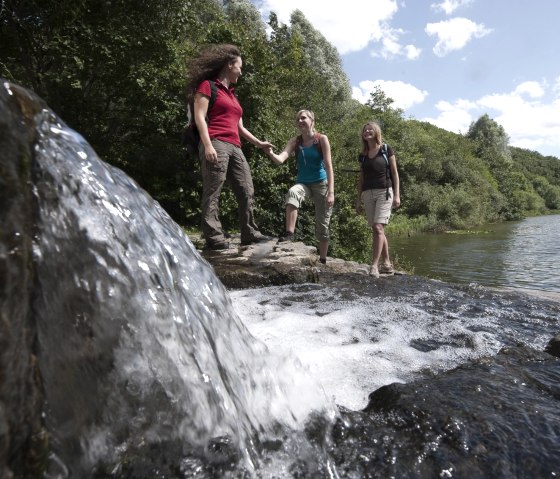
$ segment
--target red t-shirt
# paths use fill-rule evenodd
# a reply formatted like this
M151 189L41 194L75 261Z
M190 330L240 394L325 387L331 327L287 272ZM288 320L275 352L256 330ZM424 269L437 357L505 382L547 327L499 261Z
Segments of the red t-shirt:
M208 131L211 139L218 139L235 145L241 147L238 125L239 121L243 113L242 107L234 94L234 87L230 86L229 89L218 80L214 80L217 87L217 93L215 101L212 107L208 112ZM205 79L197 88L196 92L201 93L209 98L211 95L211 90L209 81Z

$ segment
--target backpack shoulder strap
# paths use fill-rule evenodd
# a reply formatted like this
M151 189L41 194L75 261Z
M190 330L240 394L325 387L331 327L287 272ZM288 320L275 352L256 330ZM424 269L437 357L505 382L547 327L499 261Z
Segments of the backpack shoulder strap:
M385 160L386 164L386 175L387 183L386 200L390 199L389 198L389 181L391 178L391 174L388 157L388 147L386 143L384 143L381 147L381 152Z
M210 87L211 91L211 95L209 101L208 112L212 108L215 102L217 95L217 86L215 81L211 80L209 80Z
M303 140L302 135L298 135L296 138L295 145L294 153L297 158L298 151L302 148Z
M207 113L210 111L214 104L217 96L217 87L216 82L212 80L208 80L210 85L211 93L209 100L209 103ZM194 123L194 105L188 102L187 107L187 124Z
M323 135L317 132L314 135L313 140L313 144L322 156L321 136L322 137ZM302 147L303 143L303 139L301 134L296 137L295 148L295 154L297 157L297 154Z
M386 143L384 143L381 147L381 151L384 158L387 166L389 165L388 156L388 147Z
M314 134L314 138L313 143L322 157L322 151L321 138L323 135L318 132L317 132Z

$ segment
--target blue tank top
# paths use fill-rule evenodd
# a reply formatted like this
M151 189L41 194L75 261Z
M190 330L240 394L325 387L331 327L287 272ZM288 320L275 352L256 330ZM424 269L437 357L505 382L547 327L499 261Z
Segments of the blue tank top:
M321 182L327 180L327 174L324 167L323 158L316 146L312 145L308 147L301 147L297 153L297 183L308 184Z

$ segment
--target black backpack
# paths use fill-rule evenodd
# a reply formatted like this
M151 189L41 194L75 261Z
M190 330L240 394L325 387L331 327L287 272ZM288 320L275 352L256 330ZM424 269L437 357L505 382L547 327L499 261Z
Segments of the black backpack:
M389 198L389 190L388 181L392 179L389 162L388 157L388 145L384 142L380 149L381 152L386 164L386 177L387 181L386 200L390 199ZM364 159L361 154L359 158L360 163L362 163Z
M390 199L389 198L389 180L393 181L392 180L389 162L388 157L388 150L387 145L388 144L384 143L381 148L381 151L386 163L386 177L387 185L386 196L386 200Z
M198 153L198 148L200 140L200 135L194 119L194 111L191 110L191 106L190 103L187 107L187 124L182 133L182 144L190 154L197 155ZM211 91L207 113L209 113L215 102L217 95L217 87L215 81L209 80ZM208 115L206 119L208 122Z

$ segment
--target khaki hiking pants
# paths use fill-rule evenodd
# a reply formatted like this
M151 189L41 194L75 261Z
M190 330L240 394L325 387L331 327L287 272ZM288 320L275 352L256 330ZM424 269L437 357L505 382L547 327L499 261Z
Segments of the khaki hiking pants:
M204 146L200 143L199 152L203 184L202 201L202 231L207 244L212 245L226 241L219 217L219 198L225 181L228 180L238 203L238 213L241 236L241 241L250 241L260 234L258 227L254 222L253 209L254 190L250 168L241 148L229 143L214 139L212 143L218 155L218 164L210 163L204 158Z

